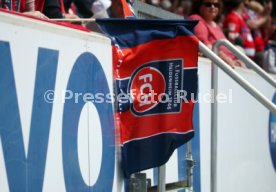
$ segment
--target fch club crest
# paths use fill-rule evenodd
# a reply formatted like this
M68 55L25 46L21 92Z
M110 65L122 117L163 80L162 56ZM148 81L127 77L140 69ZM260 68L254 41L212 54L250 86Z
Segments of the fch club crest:
M182 86L183 71L182 73L183 63L183 59L175 59L171 60L154 61L141 66L134 71L131 77L129 84L128 91L131 97L131 112L135 115L139 116L159 114L173 113L177 113L181 111L181 103L178 96L179 91L182 90L183 84Z

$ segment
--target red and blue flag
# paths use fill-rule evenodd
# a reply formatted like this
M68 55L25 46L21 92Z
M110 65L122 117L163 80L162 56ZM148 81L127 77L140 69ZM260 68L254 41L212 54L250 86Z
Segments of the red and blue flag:
M194 134L192 120L193 110L198 81L197 74L198 40L192 32L194 27L197 23L196 21L174 20L106 19L96 20L103 31L111 37L113 46L113 74L116 87L116 126L120 131L120 141L122 152L122 164L125 175L128 177L133 173L147 169L160 166L168 161L174 150L190 140Z

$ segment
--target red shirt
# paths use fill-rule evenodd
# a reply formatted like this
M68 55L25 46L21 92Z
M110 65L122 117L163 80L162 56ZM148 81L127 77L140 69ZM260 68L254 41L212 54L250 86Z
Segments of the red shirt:
M235 34L241 37L243 41L243 45L245 52L248 56L253 57L255 54L255 46L253 38L250 30L247 26L245 22L241 16L236 12L235 11L231 11L226 17L224 23L224 29L226 29L227 30L229 35L234 34Z
M214 44L217 40L222 39L226 39L226 38L219 25L217 24L214 26L207 23L206 22L200 15L195 14L190 16L189 15L189 19L195 20L199 20L199 23L195 26L194 31L199 40L203 42L205 45L213 47ZM226 55L232 59L236 58L235 57L228 49L223 46L221 46L220 45L219 50L224 52Z
M265 45L265 39L264 39L260 29L259 28L257 29L251 30L253 38L254 38L255 47L257 52L261 52L264 51ZM259 17L256 13L255 11L248 9L246 9L246 10L243 15L243 16L245 20L245 21L252 20L258 20L259 18Z

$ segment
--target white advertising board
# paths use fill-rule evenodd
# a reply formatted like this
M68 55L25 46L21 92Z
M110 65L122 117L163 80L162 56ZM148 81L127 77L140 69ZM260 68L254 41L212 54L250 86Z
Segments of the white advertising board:
M95 93L101 93L105 96L112 93L112 74L111 47L109 39L101 35L83 32L43 22L3 13L0 13L1 22L0 26L1 84L1 110L0 175L1 179L0 184L0 191L81 191L91 188L97 191L111 191L113 187L117 192L117 186L122 187L115 171L115 145L113 112L112 99L96 97ZM102 98L110 102L100 102Z
M83 32L48 23L20 17L0 12L0 145L0 191L82 191L86 190L101 191L124 191L124 181L118 160L120 155L116 147L117 139L115 135L112 100L112 58L110 40L100 34ZM273 192L276 188L275 152L276 138L275 119L270 115L269 111L220 70L219 77L219 87L220 99L218 117L218 192L237 192L258 191ZM199 102L196 106L194 114L195 130L196 135L192 142L192 148L193 156L197 163L194 172L194 191L210 192L210 95L211 67L209 59L199 58ZM166 182L169 183L186 179L186 168L185 145L175 152L166 166ZM265 95L272 100L276 90L250 70L236 69L239 73L257 87ZM157 185L157 168L145 171L151 180L153 185ZM104 95L95 95L100 92Z

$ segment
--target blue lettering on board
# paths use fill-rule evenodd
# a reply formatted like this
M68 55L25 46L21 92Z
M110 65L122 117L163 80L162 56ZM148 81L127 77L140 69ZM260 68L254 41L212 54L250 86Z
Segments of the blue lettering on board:
M269 141L270 151L272 162L275 170L276 172L276 115L271 112L270 111L269 124ZM272 101L273 101L274 104L276 104L276 93L275 93Z
M53 104L50 102L45 102L44 95L48 90L55 90L55 85L59 51L39 47L38 54L31 120L29 140L28 150L26 156L17 96L15 80L10 46L9 42L0 41L0 119L0 134L9 188L10 191L42 191L43 187L45 168L46 161ZM99 191L112 191L115 163L115 135L112 103L94 103L99 114L102 131L102 143L103 147L100 172L96 182L92 187L85 184L82 178L78 157L77 145L78 123L81 110L85 103L83 102L73 103L74 99L65 101L64 107L62 137L62 150L65 185L67 191L80 191L84 190ZM84 53L77 58L71 73L67 88L74 92L90 93L92 94L101 93L105 95L110 93L107 81L103 70L100 63L94 55L90 53Z
M33 105L32 110L32 115L30 129L29 145L26 158L25 153L24 144L20 117L14 75L9 42L0 41L0 99L0 134L3 150L4 159L6 168L9 187L10 191L42 191L44 176L50 126L52 110L52 104L44 101L44 94L46 90L54 90L58 57L58 51L43 48L39 48L38 55Z
M63 117L62 140L63 167L66 186L67 191L112 191L114 175L115 151L114 124L112 104L107 102L93 102L99 114L102 132L102 159L100 171L97 181L93 186L88 186L84 181L81 174L78 157L78 148L77 144L78 126L81 111L85 104L85 103L82 99L75 103L75 99L70 99L65 101ZM99 61L93 54L87 52L80 55L76 61L70 75L67 87L67 91L72 91L73 94L78 93L96 95L94 94L100 93L106 95L110 93L106 77Z

